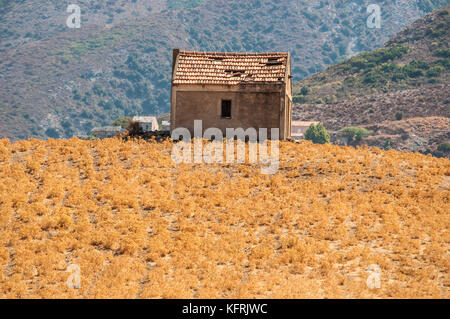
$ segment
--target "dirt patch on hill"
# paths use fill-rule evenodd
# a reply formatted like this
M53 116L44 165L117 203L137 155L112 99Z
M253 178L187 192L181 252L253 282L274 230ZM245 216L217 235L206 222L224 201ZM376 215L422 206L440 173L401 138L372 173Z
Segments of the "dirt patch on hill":
M297 120L314 121L321 121L328 130L336 131L349 126L361 126L373 130L373 135L366 140L366 144L382 147L388 138L395 142L392 147L401 150L428 152L435 152L438 144L449 141L450 127L449 123L450 113L450 85L439 85L434 87L403 90L357 98L336 104L294 104L293 118Z

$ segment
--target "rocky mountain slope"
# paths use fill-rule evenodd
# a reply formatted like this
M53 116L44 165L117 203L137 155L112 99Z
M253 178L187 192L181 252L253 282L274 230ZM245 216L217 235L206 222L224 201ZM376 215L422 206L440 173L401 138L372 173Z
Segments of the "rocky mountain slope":
M450 98L449 78L450 56L449 42L450 16L450 5L420 19L388 41L383 48L370 52L360 54L296 84L296 95L294 99L297 103L294 108L294 117L298 119L322 121L328 129L336 131L349 126L361 126L373 131L372 135L361 143L383 147L392 147L405 150L436 153L438 145L450 141Z
M159 114L169 111L171 52L174 47L191 50L234 51L288 51L292 53L294 78L298 80L345 59L350 55L380 47L391 36L427 12L446 5L448 1L435 0L385 1L379 3L382 10L382 29L370 29L366 26L368 1L321 1L288 0L284 1L264 0L198 0L194 1L174 0L93 1L83 0L76 1L81 8L81 29L71 29L66 26L68 1L0 0L0 137L19 139L31 137L66 137L87 133L95 125L109 124L119 116L139 114Z

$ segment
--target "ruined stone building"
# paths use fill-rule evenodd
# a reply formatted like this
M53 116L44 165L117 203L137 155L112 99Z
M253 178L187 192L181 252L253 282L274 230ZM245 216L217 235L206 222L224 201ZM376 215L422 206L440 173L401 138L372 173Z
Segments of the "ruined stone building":
M171 98L171 130L180 127L187 128L194 137L194 120L202 120L203 131L208 128L215 127L221 130L226 137L226 128L255 128L258 132L258 128L267 128L269 137L271 128L279 128L280 139L291 138L292 88L290 58L289 53L227 53L182 51L175 49L173 53L172 85Z
M133 116L133 121L138 123L141 128L143 132L150 132L159 130L159 125L156 117L152 116Z
M314 121L292 121L291 126L291 135L292 139L303 139L308 128L312 125L316 125L320 122Z
M110 138L115 137L116 135L124 133L126 131L120 126L106 126L104 127L96 127L91 130L90 135L94 137L101 138L99 139Z

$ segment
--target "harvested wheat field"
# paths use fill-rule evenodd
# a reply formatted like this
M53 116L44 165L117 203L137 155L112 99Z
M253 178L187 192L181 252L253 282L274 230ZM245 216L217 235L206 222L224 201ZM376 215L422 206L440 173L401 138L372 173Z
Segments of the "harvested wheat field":
M450 161L414 153L299 143L280 142L280 170L274 175L262 175L257 164L175 164L171 158L172 142L122 141L116 138L101 141L63 140L31 140L12 143L0 139L0 297L5 298L326 298L450 298L449 258L450 236L449 201ZM72 263L80 267L80 287L76 289L67 284ZM379 268L379 288L366 285L374 264Z

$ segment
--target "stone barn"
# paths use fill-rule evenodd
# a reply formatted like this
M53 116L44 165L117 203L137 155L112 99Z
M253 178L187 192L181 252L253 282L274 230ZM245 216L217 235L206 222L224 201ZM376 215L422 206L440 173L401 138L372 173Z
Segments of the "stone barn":
M316 125L320 122L314 121L292 121L291 128L292 126L291 137L294 139L303 139L307 129L312 125Z
M90 135L101 139L115 137L116 135L124 133L126 131L120 126L107 126L103 127L96 127L91 130Z
M159 129L159 125L156 117L152 116L134 116L132 120L140 124L138 125L142 128L143 132L147 132L158 131Z
M289 53L227 53L182 51L175 49L173 53L172 85L171 98L171 130L180 127L187 128L194 137L194 120L202 120L203 133L207 128L215 127L221 130L226 137L226 128L255 128L258 132L258 128L267 128L269 138L271 128L279 128L280 140L291 138L292 91L290 59Z

